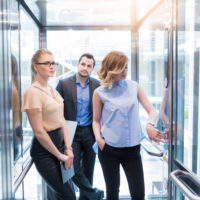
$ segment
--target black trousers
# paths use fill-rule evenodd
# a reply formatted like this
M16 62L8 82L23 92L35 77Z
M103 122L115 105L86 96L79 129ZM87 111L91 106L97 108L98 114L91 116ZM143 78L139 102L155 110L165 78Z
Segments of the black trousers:
M64 184L63 185L60 166L60 161L53 155L44 148L38 141L34 136L33 142L32 140L31 155L34 163L38 171L47 184L48 186L48 191L50 190L51 191L51 195L47 195L48 199L61 200L76 200L73 184L71 180L70 180ZM63 134L61 129L56 129L56 130L49 132L48 133L51 139L60 152L64 152L64 147Z
M75 136L72 145L74 156L74 165L75 175L72 179L74 182L78 187L80 191L80 200L87 200L85 199L93 200L95 199L96 191L92 186L93 182L93 177L95 161L96 156L94 152L92 147L95 141L94 134L91 126L82 127L78 126L76 130Z
M106 185L106 188L107 200L118 200L119 198L120 175L120 164L121 164L125 172L126 177L127 179L132 200L144 200L144 183L143 170L140 153L140 145L134 146L135 147L118 148L110 146L106 143L102 152L99 148L98 154L99 158L102 168Z

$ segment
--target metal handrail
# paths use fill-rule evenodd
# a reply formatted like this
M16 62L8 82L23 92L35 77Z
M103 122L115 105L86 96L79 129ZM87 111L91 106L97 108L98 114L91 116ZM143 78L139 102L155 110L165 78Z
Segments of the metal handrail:
M159 151L159 149L152 145L152 143L146 138L144 138L141 143L141 145L146 152L150 155L158 157L162 157L163 156L163 152L156 152L152 150L155 149L158 151ZM145 140L147 142L142 142ZM148 143L148 145L144 144L147 143Z
M173 183L175 183L178 187L189 199L194 200L200 200L200 196L195 195L191 190L193 189L189 189L189 186L185 186L187 185L182 182L181 181L179 178L176 177L179 175L188 175L194 180L200 182L200 180L197 180L197 178L195 176L188 172L181 170L177 169L179 170L176 170L170 173L170 179L171 179Z
M15 193L22 182L26 175L30 169L33 163L33 162L31 159L26 166L17 179L14 184L14 191Z

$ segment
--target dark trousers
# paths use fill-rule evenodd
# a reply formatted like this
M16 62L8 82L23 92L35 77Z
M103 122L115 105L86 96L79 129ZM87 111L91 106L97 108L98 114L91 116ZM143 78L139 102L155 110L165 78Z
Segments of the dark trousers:
M94 152L92 147L95 141L94 135L93 133L92 126L80 127L79 125L76 130L75 136L72 145L74 156L74 165L75 175L72 179L74 182L78 187L80 191L80 200L84 200L88 199L91 200L95 199L94 194L95 196L95 190L92 186L93 182L93 176L95 160L96 156Z
M32 144L31 151L31 155L34 163L38 171L47 184L48 185L48 189L49 193L51 190L51 195L47 195L48 199L59 200L76 200L73 184L71 180L70 180L64 184L63 185L60 166L60 162L55 156L50 153L38 142L36 138L34 138ZM63 136L62 131L61 129L57 129L57 130L49 132L48 133L51 139L60 152L63 152L64 148L63 144Z
M118 200L119 198L120 175L120 164L121 164L125 172L126 177L127 179L132 200L144 200L144 183L143 170L140 153L140 145L138 145L134 147L118 148L109 146L110 145L105 144L103 151L99 150L98 156L102 167L103 172L106 185L106 188L107 200Z

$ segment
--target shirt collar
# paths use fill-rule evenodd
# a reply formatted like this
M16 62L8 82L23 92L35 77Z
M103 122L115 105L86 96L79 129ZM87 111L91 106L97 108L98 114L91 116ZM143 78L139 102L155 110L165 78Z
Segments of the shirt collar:
M119 80L118 82L114 82L113 85L113 87L120 86L120 87L124 87L126 83L126 81L124 80Z
M80 82L78 78L77 77L76 75L76 84L80 84ZM85 85L88 85L89 84L89 80L90 80L88 76L88 79Z

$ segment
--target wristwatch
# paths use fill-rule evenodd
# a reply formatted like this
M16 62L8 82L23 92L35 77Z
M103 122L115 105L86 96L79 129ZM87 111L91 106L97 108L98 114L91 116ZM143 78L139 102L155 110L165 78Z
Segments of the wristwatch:
M150 124L151 125L154 127L155 125L155 123L150 121L148 121L146 125Z

